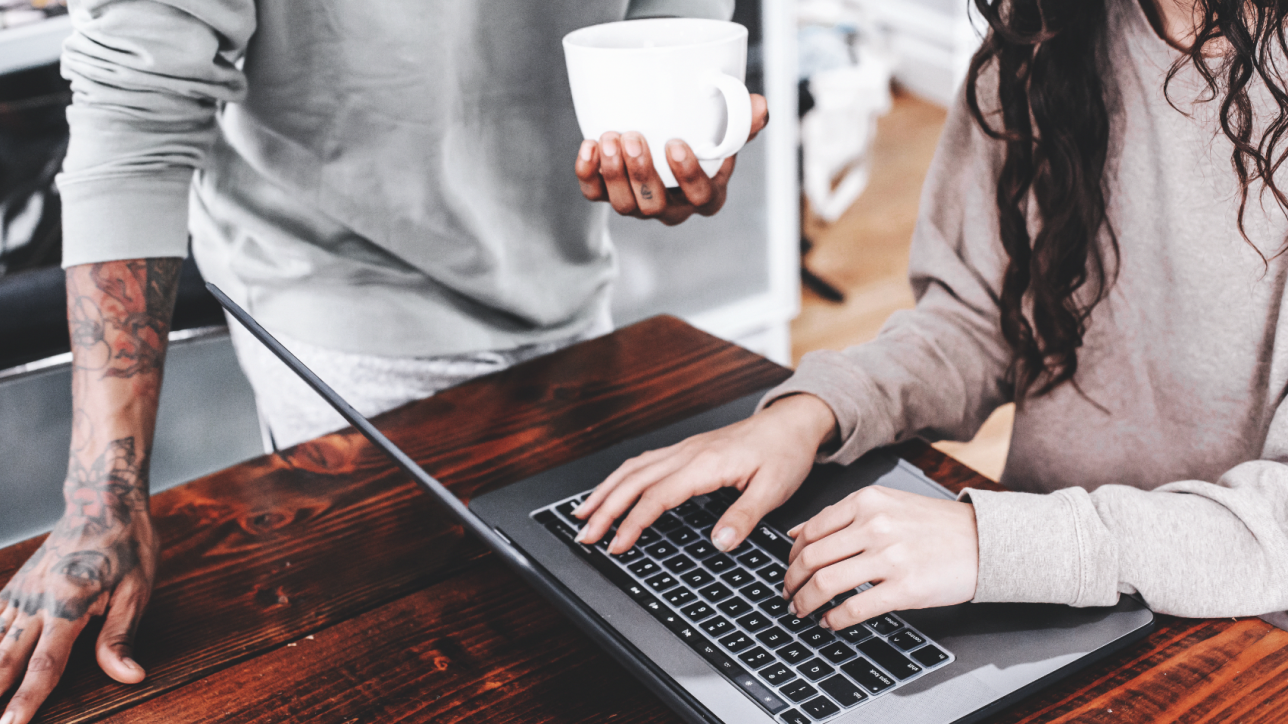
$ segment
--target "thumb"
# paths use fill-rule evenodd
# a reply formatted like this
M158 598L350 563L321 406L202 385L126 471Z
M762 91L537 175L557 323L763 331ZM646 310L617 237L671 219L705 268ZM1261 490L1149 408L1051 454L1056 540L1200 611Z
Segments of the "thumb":
M132 659L135 634L146 605L148 592L132 578L120 584L114 595L96 646L96 657L101 668L112 678L121 683L132 684L141 682L145 677L145 670Z
M763 472L757 472L740 496L721 517L713 528L712 541L716 548L723 552L727 552L736 548L741 544L763 517L780 505L784 499L782 492L766 480Z

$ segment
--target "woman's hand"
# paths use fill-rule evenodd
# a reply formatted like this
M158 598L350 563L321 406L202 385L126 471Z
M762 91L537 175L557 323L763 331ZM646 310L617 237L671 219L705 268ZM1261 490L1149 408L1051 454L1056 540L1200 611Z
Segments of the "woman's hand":
M835 434L836 420L829 407L817 397L802 394L783 398L748 419L659 450L650 451L627 461L601 484L573 514L588 521L579 534L579 541L592 544L603 537L618 518L630 511L617 530L607 552L617 554L631 549L641 532L667 510L681 504L695 495L708 493L730 485L743 493L714 526L712 540L716 547L725 552L738 546L763 516L787 500L810 472L818 448Z
M834 597L868 582L875 584L827 612L819 623L836 631L891 611L943 606L967 602L974 597L978 572L978 542L973 507L966 503L940 500L877 486L860 489L788 533L795 539L785 580L784 597L791 599L791 612L803 618L826 604Z
M708 177L687 144L675 138L666 144L667 161L679 184L678 188L666 189L655 169L649 148L642 135L631 131L623 134L607 132L597 141L584 140L574 167L583 195L591 201L608 201L617 213L640 218L656 218L668 226L681 223L695 213L706 216L714 215L724 205L728 181L733 171L736 156L726 159L714 177ZM767 102L763 96L752 93L752 125L748 143L766 126L769 116Z

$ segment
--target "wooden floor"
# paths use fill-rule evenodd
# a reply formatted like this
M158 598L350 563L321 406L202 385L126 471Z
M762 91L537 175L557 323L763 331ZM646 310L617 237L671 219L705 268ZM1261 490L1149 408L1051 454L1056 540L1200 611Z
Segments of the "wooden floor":
M810 269L846 294L844 304L831 303L808 291L803 291L801 313L792 326L794 360L815 349L841 349L873 339L891 313L914 305L907 278L909 243L915 223L921 187L945 119L944 109L906 94L896 95L893 110L880 121L874 149L871 182L866 190L845 215L829 226L806 212L805 234L815 245L806 262ZM999 479L1007 454L1013 418L1013 406L999 408L970 443L942 442L938 447L994 480Z

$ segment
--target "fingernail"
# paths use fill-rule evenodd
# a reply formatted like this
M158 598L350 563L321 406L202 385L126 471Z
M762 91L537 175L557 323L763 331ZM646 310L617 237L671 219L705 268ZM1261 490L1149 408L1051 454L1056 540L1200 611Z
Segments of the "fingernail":
M584 543L587 537L588 531L589 526L584 526L577 534L574 539L577 543Z
M620 536L615 536L611 542L609 546L610 552L616 552L620 542Z
M731 527L722 527L713 537L713 543L718 550L725 552L732 549L732 544L737 533Z
M572 512L573 516L577 517L581 517L584 513L586 508L586 504L587 503L583 502L576 507Z
M15 718L15 713L9 712L0 717L0 724L12 724Z
M602 152L605 157L613 157L617 155L618 150L616 141L611 138L602 140Z
M822 628L826 629L831 630L831 625L827 617L823 617L820 621L819 624Z
M639 157L642 152L642 146L637 137L629 135L622 137L622 141L626 154L633 158Z
M581 144L580 153L580 157L582 161L589 162L592 157L594 143L592 141L586 140Z
M677 141L668 142L668 152L672 160L679 162L684 161L687 156L684 144Z
M803 524L799 524L787 532L787 535L792 538L796 538L799 532L803 526Z
M788 609L791 614L795 617L800 618L795 605L793 601L792 603L789 603Z

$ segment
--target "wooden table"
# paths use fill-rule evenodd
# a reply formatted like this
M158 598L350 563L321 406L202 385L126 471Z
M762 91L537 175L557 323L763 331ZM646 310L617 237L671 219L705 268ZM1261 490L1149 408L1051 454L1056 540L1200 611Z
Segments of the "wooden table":
M153 508L165 545L156 591L138 634L137 659L150 671L146 682L133 687L116 684L99 671L92 657L95 629L83 635L67 673L37 721L45 722L551 722L675 722L679 719L436 508L427 496L357 433L345 431L228 469L154 496ZM465 499L781 381L789 371L671 318L657 318L457 388L377 418L383 431ZM997 716L995 722L1068 721L1288 722L1288 635L1257 620L1188 620L1164 617L1150 638L1092 670L1067 680ZM992 484L921 442L905 444L899 452L952 489ZM6 579L40 543L35 538L0 551L0 576Z

